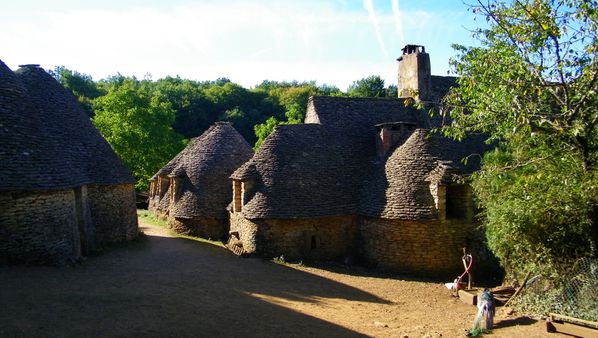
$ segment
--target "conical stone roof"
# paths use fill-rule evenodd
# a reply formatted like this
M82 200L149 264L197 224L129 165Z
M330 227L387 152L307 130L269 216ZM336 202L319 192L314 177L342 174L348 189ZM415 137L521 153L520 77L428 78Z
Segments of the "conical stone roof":
M31 101L27 91L18 78L4 63L0 61L0 189L28 190L33 189L50 189L64 186L69 184L71 179L70 162L66 161L64 154L54 141L50 139L46 131L46 126L42 120L38 110Z
M386 161L381 160L373 169L371 175L372 179L369 185L364 187L361 209L361 214L372 217L411 220L434 219L437 215L435 204L427 179L431 171L436 168L441 157L441 149L439 149L437 140L433 137L427 137L425 129L416 129L404 143L395 149Z
M242 136L234 129L230 123L217 122L200 136L194 139L171 161L159 171L160 175L166 175L177 180L178 187L174 204L170 206L170 215L179 218L189 218L200 217L224 219L227 217L226 208L232 198L231 182L229 178L233 171L249 160L253 154L252 149Z
M67 155L72 167L72 183L77 185L85 183L106 184L134 183L134 179L123 165L110 146L93 125L91 121L72 94L62 86L51 76L41 68L33 66L27 66L19 69L16 73L27 90L33 103L41 113L42 122L49 137L57 142Z
M107 143L95 128L74 97L44 70L34 65L25 66L13 73L5 64L0 61L0 140L2 144L0 151L0 189L12 190L64 189L86 184L108 184L133 183L134 180Z

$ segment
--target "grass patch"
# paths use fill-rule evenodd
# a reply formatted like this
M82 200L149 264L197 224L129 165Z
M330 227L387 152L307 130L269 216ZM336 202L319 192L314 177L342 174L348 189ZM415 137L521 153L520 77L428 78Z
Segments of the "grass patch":
M143 222L162 227L166 228L166 221L156 218L154 214L147 210L141 209L137 209L138 220Z
M166 221L156 218L154 214L147 210L141 209L137 209L138 221L161 227L168 231L171 236L191 240L198 242L205 243L221 247L224 247L224 245L221 241L217 241L188 235L181 234L167 228Z

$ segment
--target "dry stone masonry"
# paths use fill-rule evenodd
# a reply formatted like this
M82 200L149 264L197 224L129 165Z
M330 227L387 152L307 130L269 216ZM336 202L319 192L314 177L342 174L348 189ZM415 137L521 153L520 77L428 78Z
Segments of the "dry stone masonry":
M0 60L0 263L36 263L58 264L75 260L107 244L129 240L136 237L138 233L133 183L134 179L93 125L74 97L52 77L36 65L24 65L14 73Z

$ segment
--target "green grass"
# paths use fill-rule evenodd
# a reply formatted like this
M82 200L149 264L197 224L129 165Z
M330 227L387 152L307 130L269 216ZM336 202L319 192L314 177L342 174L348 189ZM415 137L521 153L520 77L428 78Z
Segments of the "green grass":
M166 228L166 221L157 219L150 211L142 209L137 209L138 220L143 222L162 227Z
M156 218L153 213L147 210L141 209L137 209L138 221L161 227L168 231L168 233L174 237L187 239L202 243L204 243L221 247L224 247L224 244L220 241L216 241L188 235L180 234L172 230L167 228L166 221Z

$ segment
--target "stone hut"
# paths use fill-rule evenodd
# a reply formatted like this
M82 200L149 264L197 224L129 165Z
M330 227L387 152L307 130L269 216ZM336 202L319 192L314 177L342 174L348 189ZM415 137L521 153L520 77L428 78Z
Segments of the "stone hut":
M304 124L279 126L263 143L252 158L231 175L234 195L229 209L231 222L228 248L239 254L254 254L267 257L283 256L289 259L342 259L356 256L369 264L396 271L430 276L453 275L462 269L461 256L474 223L470 188L458 179L477 169L480 157L474 157L464 165L460 160L470 155L483 153L484 145L481 139L456 142L428 133L429 128L439 125L440 121L430 118L428 112L455 82L455 78L431 76L429 66L418 64L418 59L401 64L415 55L427 56L422 46L407 46L399 62L401 71L416 73L416 81L399 79L405 92L414 92L426 108L421 110L405 103L406 98L384 99L368 98L310 97Z
M180 233L214 239L226 239L229 229L226 208L232 199L229 177L234 170L250 159L253 154L252 149L242 136L234 129L230 123L217 122L199 137L195 138L177 155L153 176L150 182L150 210L160 217L167 220L168 227Z
M136 237L138 232L133 178L107 143L95 128L74 97L52 77L36 65L26 65L14 72L0 61L0 160L0 263L45 263L52 264L75 260L106 244L130 240Z

